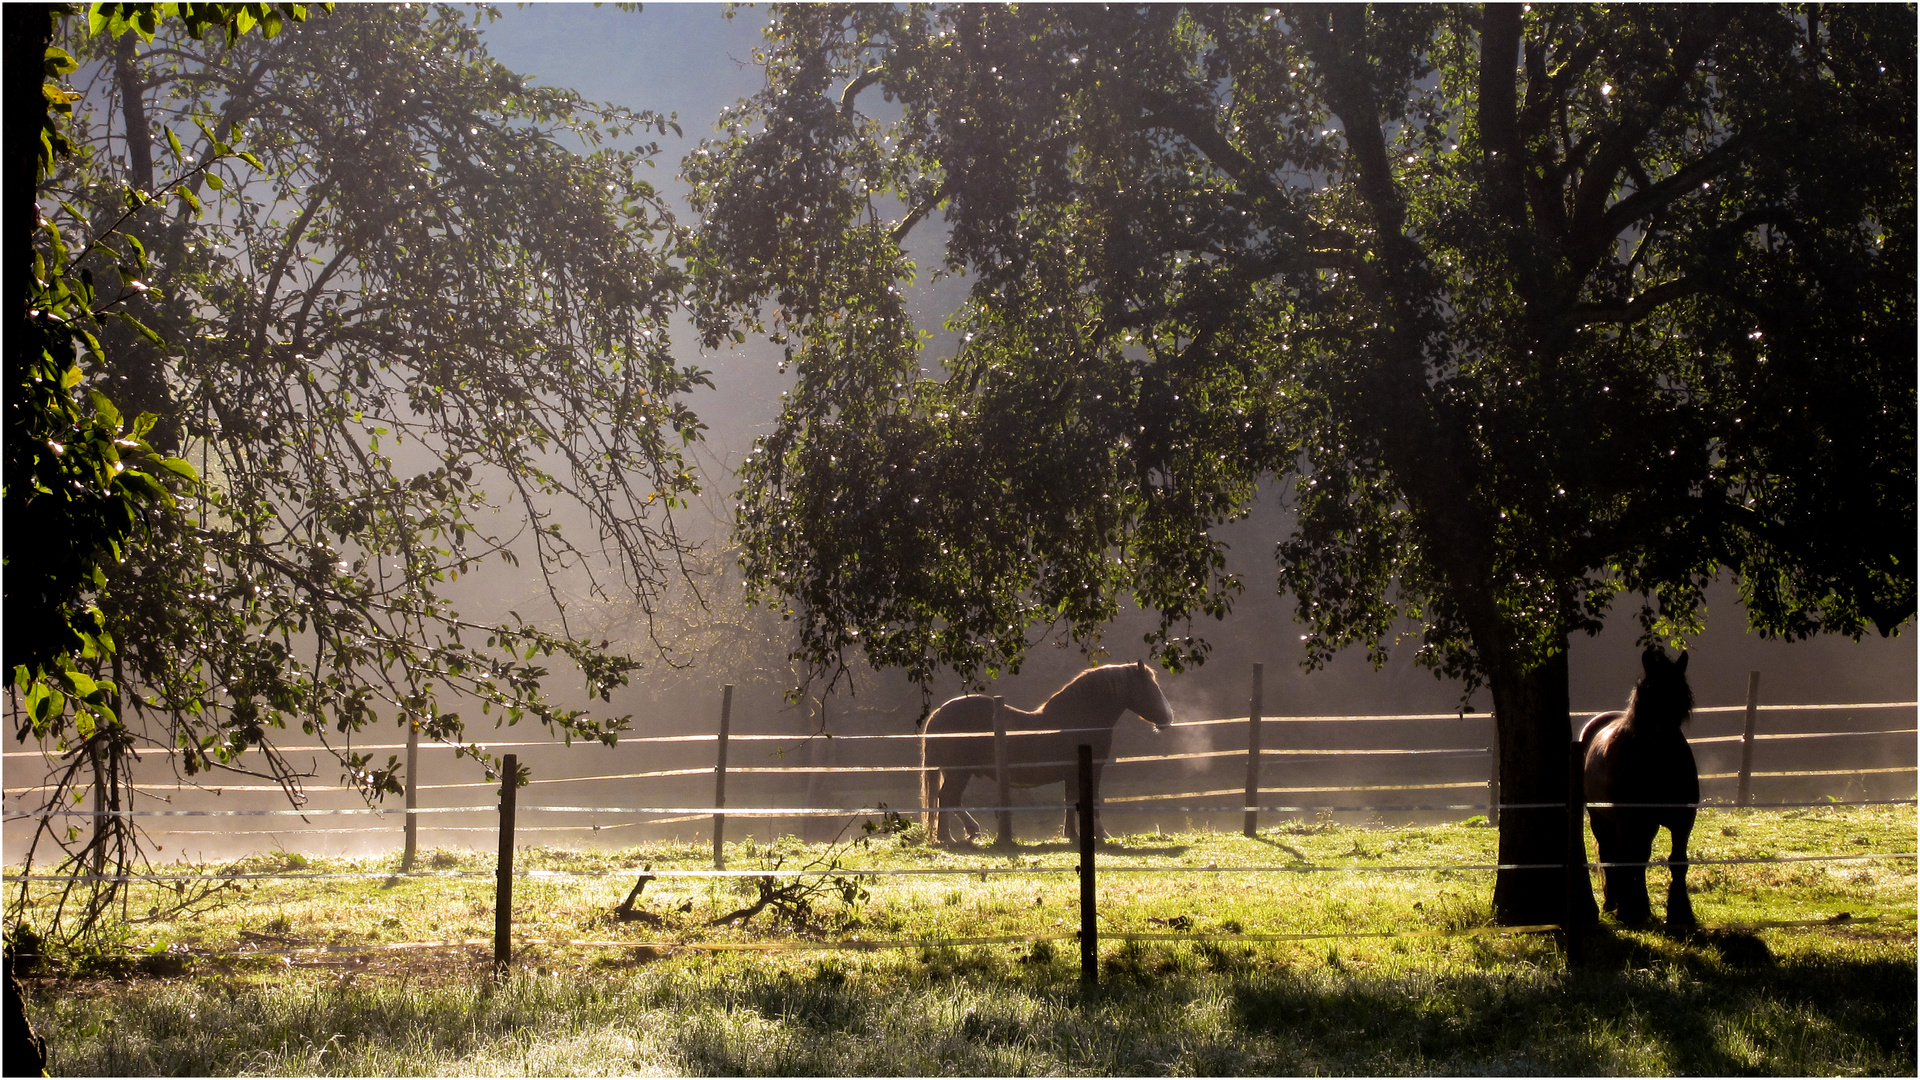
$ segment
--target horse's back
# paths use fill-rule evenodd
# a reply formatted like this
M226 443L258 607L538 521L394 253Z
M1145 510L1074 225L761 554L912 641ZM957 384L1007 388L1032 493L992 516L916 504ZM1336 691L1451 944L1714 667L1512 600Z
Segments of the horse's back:
M1624 718L1626 714L1622 711L1611 711L1595 715L1583 725L1579 738L1583 746L1591 748L1594 740L1604 728L1616 721Z
M1626 722L1628 713L1612 712L1596 715L1582 728L1581 741L1585 746L1583 787L1590 802L1694 802L1698 800L1698 772L1691 748L1680 731L1645 732Z
M950 699L933 710L923 725L923 733L928 734L991 730L991 718L992 698L986 695L968 694Z
M926 766L930 768L991 767L993 760L993 740L989 738L960 738L928 736L983 735L993 732L994 699L989 695L969 694L948 700L932 712L923 726ZM1016 730L1029 714L1007 706L1004 722L1008 730Z

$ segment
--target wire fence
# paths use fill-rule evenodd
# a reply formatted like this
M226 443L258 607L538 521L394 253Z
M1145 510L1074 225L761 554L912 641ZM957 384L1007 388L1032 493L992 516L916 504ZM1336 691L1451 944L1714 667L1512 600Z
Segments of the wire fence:
M714 880L822 876L889 878L1078 874L1083 882L1083 929L1078 934L860 942L745 943L607 942L621 947L696 948L887 948L1068 938L1092 941L1093 811L1244 817L1250 836L1260 814L1459 814L1569 808L1569 802L1503 801L1490 747L1317 747L1263 744L1261 728L1284 734L1290 726L1490 719L1486 714L1400 714L1388 716L1261 717L1257 687L1248 716L1178 722L1172 728L1230 735L1238 725L1246 744L1155 754L1110 753L1097 759L1082 745L1080 790L1054 802L1010 803L1004 781L991 805L967 805L965 813L1002 815L1002 840L1011 840L1013 816L1081 814L1082 849L1077 863L893 868L853 866L725 869L720 840L726 819L855 819L923 813L922 807L874 801L854 806L799 805L729 806L724 794L727 775L831 781L928 773L923 760L909 763L730 765L728 743L810 745L795 735L729 732L730 686L717 733L643 736L622 742L665 749L714 749L715 764L531 779L536 790L623 781L664 783L713 777L715 798L670 804L639 802L538 803L516 808L516 794L496 781L412 783L405 806L111 809L76 805L25 807L26 797L51 791L49 784L7 787L6 822L138 820L150 835L392 835L392 820L403 822L409 864L417 831L498 834L502 853L492 871L405 870L416 879L495 877L497 911L509 911L514 880L632 877L639 871L514 869L510 858L516 833L557 832L588 833L690 822L712 822L715 867L646 869L652 877ZM1751 689L1747 706L1706 706L1695 713L1745 713L1745 732L1691 739L1695 747L1741 746L1740 768L1702 772L1702 781L1738 780L1738 795L1689 803L1597 803L1590 806L1770 810L1819 807L1915 805L1914 797L1752 798L1753 780L1808 782L1845 776L1857 787L1867 777L1914 776L1914 765L1861 764L1842 768L1755 769L1751 753L1756 745L1820 746L1816 740L1886 739L1916 733L1912 726L1838 731L1760 732L1757 718L1766 714L1916 710L1916 702L1761 706ZM1565 869L1578 861L1571 854L1565 861L1533 863L1182 865L1101 865L1104 874L1242 874L1445 873ZM209 873L7 873L8 883L144 884L183 885L243 881L313 881L394 878L388 871L228 871ZM1164 777L1168 764L1183 771L1241 762L1248 771L1244 787L1142 791L1139 779L1093 799L1087 771L1095 764L1121 772L1143 766ZM1058 728L1028 731L837 735L832 744L919 748L929 739L993 739L1001 748L1034 736L1106 736L1107 728ZM1687 867L1754 864L1914 862L1915 851L1687 859ZM1288 940L1442 934L1456 931L1412 930L1337 934L1103 934L1108 937L1148 940ZM1483 775L1470 779L1410 777L1403 782L1369 782L1360 774L1406 762L1426 771L1479 761ZM1273 787L1263 782L1262 767L1291 764L1356 773L1356 779ZM184 819L301 819L295 830L189 829ZM500 804L417 805L419 792L490 789L500 792ZM1350 801L1354 794L1469 791L1485 794L1478 799ZM582 824L516 825L516 813L620 819ZM139 796L170 801L203 788L141 784ZM1588 871L1626 867L1659 868L1667 861L1599 862L1588 859ZM510 932L503 918L494 941L497 964L511 954ZM498 814L497 824L441 824L453 815ZM373 819L364 825L321 830L311 818ZM1516 933L1564 930L1558 923L1530 927L1497 927L1469 932ZM279 784L215 786L215 792L281 792ZM57 755L32 750L6 752L6 758L57 760ZM370 744L354 750L424 750L419 744ZM495 743L485 749L549 746L538 742ZM313 785L306 792L351 792L350 786ZM1059 768L1076 763L1050 760L1018 767ZM1008 770L1004 748L995 771L1004 779ZM509 753L503 773L513 776L517 755ZM282 752L325 751L327 746L297 746ZM440 947L443 943L404 943L404 947ZM1311 795L1349 796L1322 802Z
M1293 727L1492 719L1486 712L1260 717L1256 708L1248 716L1183 721L1170 725L1176 732L1247 733L1245 745L1144 754L1111 754L1096 762L1120 776L1101 793L1100 808L1112 814L1246 815L1249 829L1262 814L1487 814L1557 805L1503 801L1489 746L1307 747L1275 744ZM728 818L801 820L869 815L929 801L925 790L852 808L811 805L728 807L723 795L727 775L783 781L879 780L925 776L921 761L844 764L816 761L793 765L727 764L727 743L772 744L784 751L821 744L793 734L729 733L724 722L718 732L637 736L621 744L668 751L718 747L718 763L530 778L534 788L715 779L715 797L708 806L696 799L669 806L597 802L589 807L528 806L528 813L589 814L623 820L522 825L520 832L589 834L703 822L718 832ZM1915 766L1858 764L1842 768L1753 768L1755 745L1811 746L1915 734L1912 726L1839 731L1759 731L1758 717L1806 713L1912 711L1915 702L1759 704L1755 677L1747 706L1700 706L1696 715L1746 713L1746 732L1692 738L1695 748L1741 745L1740 768L1703 771L1702 782L1739 781L1737 797L1704 799L1701 806L1746 805L1759 809L1828 805L1880 805L1912 800L1872 798L1858 786L1870 779L1913 776ZM495 789L494 780L423 782L411 771L405 807L306 806L274 809L107 809L27 804L30 797L53 791L48 783L4 787L6 822L59 818L80 821L111 816L147 819L149 834L183 836L286 835L290 830L188 829L164 819L179 817L301 818L301 833L341 838L382 835L396 814L407 833L492 833L494 825L458 823L444 816L492 813L492 805L422 806L417 797L433 793ZM181 797L282 794L278 783L188 783L137 785L135 796L171 804ZM1142 791L1148 775L1245 762L1247 785ZM1853 783L1853 797L1754 801L1749 790L1753 781L1814 781L1841 776ZM991 732L839 734L824 740L831 745L918 748L927 740L994 738ZM1355 775L1341 782L1277 785L1262 782L1261 769L1297 763ZM1480 777L1410 776L1398 783L1368 782L1361 772L1406 764L1421 772L1452 771L1479 761ZM1064 814L1070 800L964 807L967 813ZM1109 728L1089 727L1005 731L1009 746L1035 736L1107 736ZM305 821L319 816L366 816L377 819L363 827L318 829ZM1482 798L1371 800L1368 795L1470 791ZM418 742L358 744L355 751L454 749ZM349 785L308 784L302 796L352 796L357 790ZM539 740L490 743L487 750L552 746ZM44 751L6 751L6 759L59 759ZM320 743L280 748L284 754L330 750ZM1022 768L1066 768L1067 761L1022 762ZM1206 804L1222 797L1240 797L1235 804ZM1262 741L1261 726L1283 735Z

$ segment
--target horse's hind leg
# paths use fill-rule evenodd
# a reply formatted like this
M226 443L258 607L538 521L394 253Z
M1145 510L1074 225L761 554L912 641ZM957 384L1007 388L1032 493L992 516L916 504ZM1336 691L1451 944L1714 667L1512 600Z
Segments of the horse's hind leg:
M1690 809L1668 819L1667 824L1672 843L1668 862L1671 876L1666 908L1666 924L1671 929L1690 929L1697 925L1686 883L1688 863L1687 851L1690 834L1696 814Z
M1591 828L1596 841L1599 861L1606 864L1621 860L1619 830L1615 814L1610 810L1597 810L1589 810ZM1603 911L1617 916L1622 887L1619 877L1621 871L1610 866L1603 866Z
M961 769L942 769L939 774L934 825L934 843L938 845L953 842L953 815L960 817L963 826L968 828L969 840L972 836L970 816L958 808L971 774Z
M1092 790L1094 833L1096 840L1107 843L1111 838L1104 826L1100 810L1101 804L1099 793L1100 793L1102 766L1096 763L1091 770Z

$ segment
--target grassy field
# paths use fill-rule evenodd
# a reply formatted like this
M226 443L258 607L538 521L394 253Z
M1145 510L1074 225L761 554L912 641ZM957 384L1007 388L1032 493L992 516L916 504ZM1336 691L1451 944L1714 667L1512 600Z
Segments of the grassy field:
M1711 929L1685 938L1611 927L1589 939L1587 963L1570 972L1553 936L1489 933L1490 873L1468 870L1385 872L1379 867L1490 863L1495 834L1484 826L1361 827L1297 821L1245 837L1207 833L1134 835L1101 848L1101 931L1207 935L1419 932L1408 936L1252 941L1102 941L1100 989L1084 995L1078 981L1076 882L1071 873L860 877L857 870L1071 866L1075 855L1062 843L999 850L929 850L912 830L837 847L733 845L730 868L798 867L837 857L844 875L810 897L776 898L750 919L711 925L762 896L754 881L658 878L644 889L631 922L613 916L643 866L703 868L710 852L685 845L593 853L534 848L516 856L531 875L516 882L514 970L504 981L491 979L492 855L432 851L416 877L388 877L398 860L309 860L293 854L258 857L221 869L366 874L295 882L236 879L212 907L167 915L163 889L137 895L123 939L93 956L53 962L27 982L32 1019L50 1041L55 1074L1056 1074L1913 1074L1915 1070L1915 873L1913 861L1715 865L1693 871L1694 907ZM1914 851L1913 807L1701 814L1695 859ZM755 945L997 936L1021 941L837 951L692 951L668 943ZM1242 867L1291 865L1358 867L1334 873L1252 873ZM1120 873L1121 867L1216 867L1210 874Z

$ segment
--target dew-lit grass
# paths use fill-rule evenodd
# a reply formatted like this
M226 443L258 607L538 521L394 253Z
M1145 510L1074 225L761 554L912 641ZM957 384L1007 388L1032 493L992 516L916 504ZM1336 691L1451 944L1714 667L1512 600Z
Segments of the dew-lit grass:
M192 958L29 980L33 1017L50 1038L55 1073L890 1075L936 1074L1914 1073L1915 875L1912 861L1699 867L1693 874L1695 910L1709 926L1850 918L1812 927L1712 931L1687 938L1615 928L1589 939L1587 964L1570 972L1552 936L1495 934L1259 942L1103 941L1101 988L1084 995L1072 940L832 952L707 953L569 943L794 941L797 933L761 917L745 927L707 927L712 916L743 906L750 884L659 878L641 896L656 926L610 918L641 865L703 867L706 848L662 845L617 852L521 851L522 868L606 872L604 877L529 877L516 882L514 973L496 985L486 944L357 953L312 950L490 937L492 876L245 883L215 910L130 927L126 946ZM1485 928L1490 875L1478 871L1245 873L1249 865L1431 866L1491 862L1493 831L1461 825L1375 829L1299 821L1266 828L1258 839L1203 833L1136 835L1102 848L1101 865L1217 867L1210 874L1103 874L1102 932L1321 933ZM833 940L1066 934L1078 925L1072 874L866 878L864 902L818 897L808 936ZM1914 850L1913 808L1702 814L1695 858ZM941 852L887 838L844 852L843 864L869 868L1072 864L1064 843ZM822 851L792 842L729 851L730 866L805 865ZM422 869L490 871L490 855L444 852ZM314 861L316 870L391 870L390 860Z

